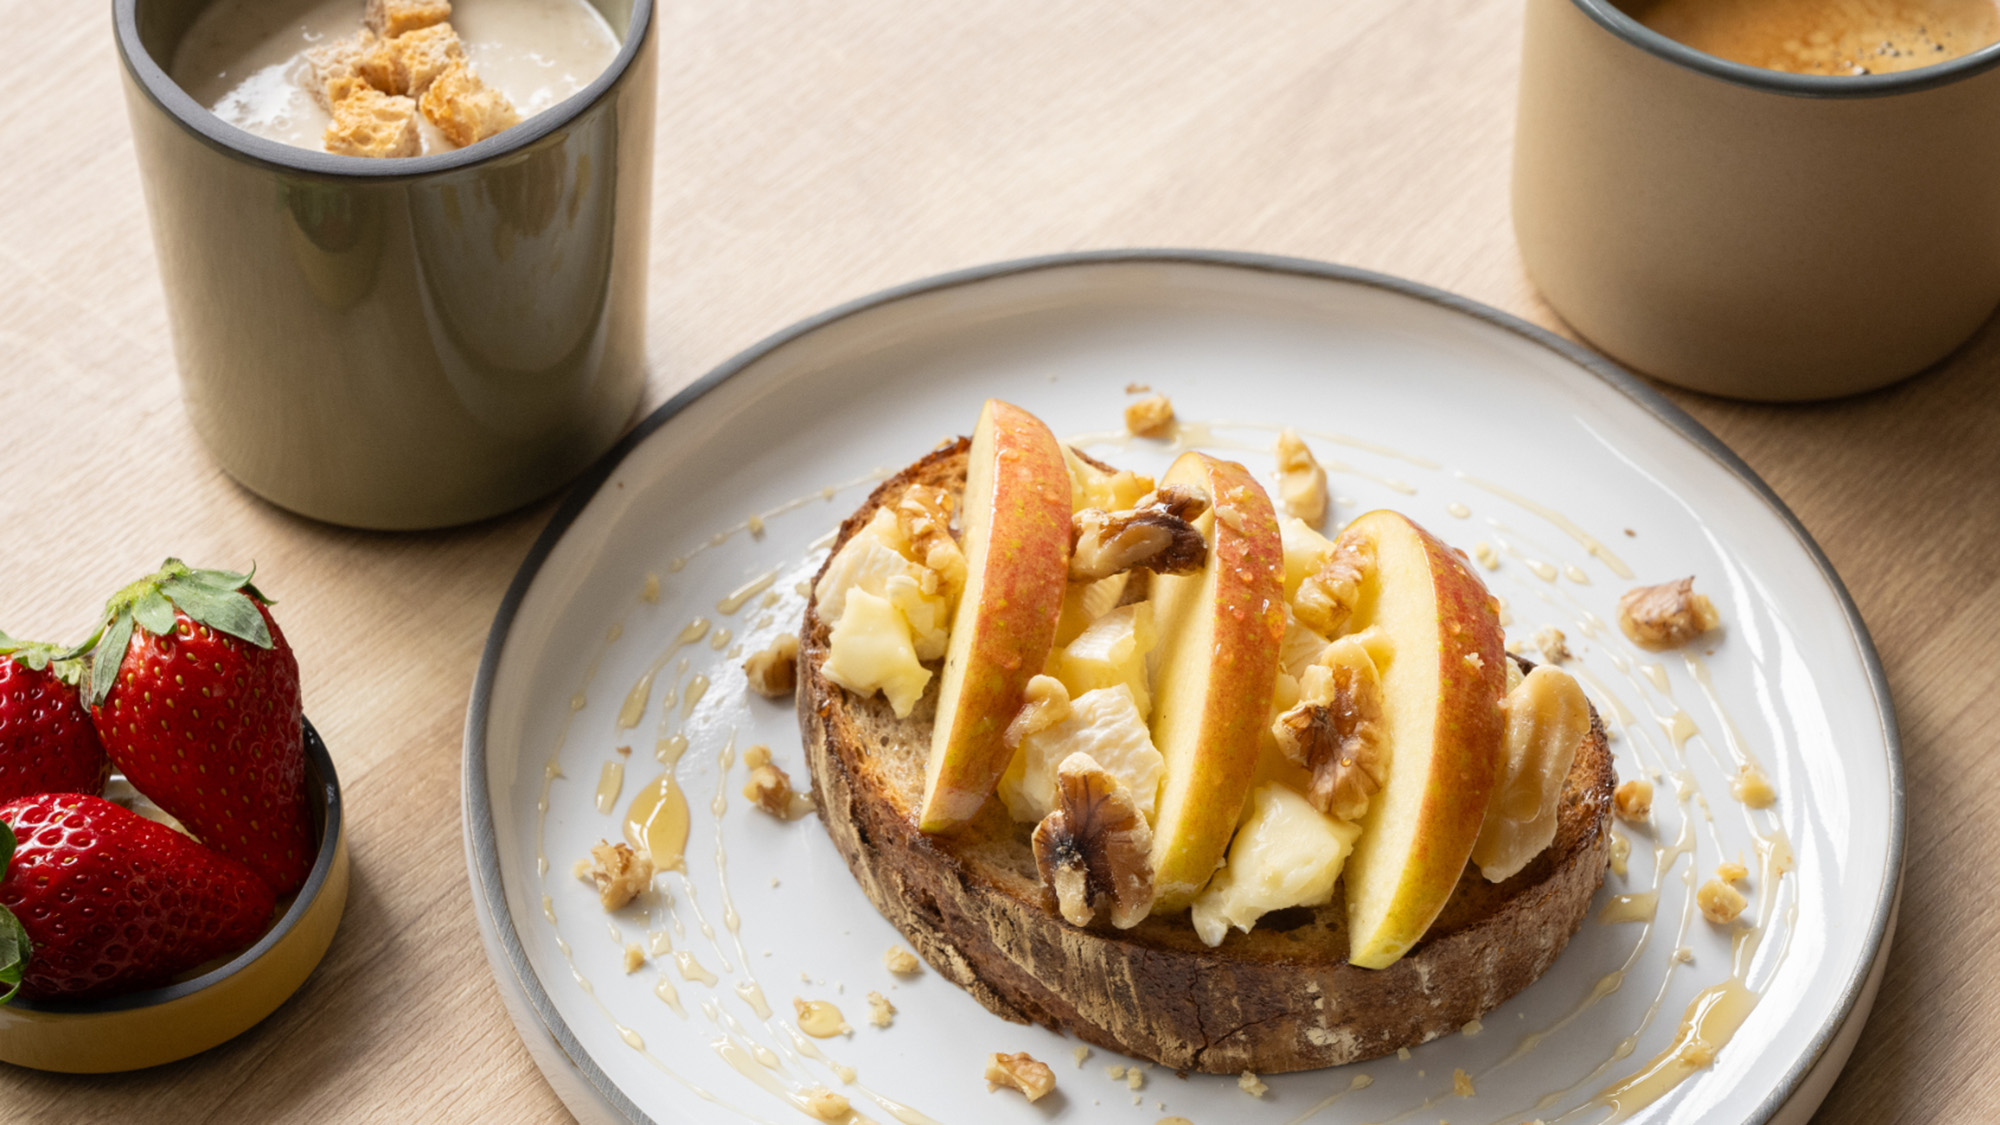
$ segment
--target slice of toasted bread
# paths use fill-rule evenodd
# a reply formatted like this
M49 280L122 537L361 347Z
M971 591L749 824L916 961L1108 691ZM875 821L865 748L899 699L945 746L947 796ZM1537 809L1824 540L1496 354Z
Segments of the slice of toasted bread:
M1504 884L1488 884L1471 866L1423 941L1391 967L1372 971L1349 965L1344 902L1338 889L1330 904L1269 913L1249 934L1232 931L1216 949L1202 944L1184 914L1150 917L1131 930L1074 927L1061 919L1038 877L1028 841L1033 825L1016 824L995 800L964 833L940 838L918 832L913 811L922 793L936 685L907 718L897 719L884 700L851 696L821 676L830 627L809 607L802 627L797 707L816 799L829 834L870 899L931 965L1001 1017L1072 1032L1086 1041L1182 1070L1222 1073L1294 1071L1377 1057L1457 1030L1541 976L1579 927L1606 870L1609 810L1616 776L1598 716L1567 777L1555 841ZM913 482L962 489L969 443L962 440L935 451L883 484L841 528L841 544Z

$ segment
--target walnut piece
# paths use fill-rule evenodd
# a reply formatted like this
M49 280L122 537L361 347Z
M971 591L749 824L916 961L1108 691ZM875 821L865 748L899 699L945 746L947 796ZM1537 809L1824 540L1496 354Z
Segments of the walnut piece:
M796 684L796 666L799 647L798 636L788 633L775 638L769 646L751 655L742 666L751 688L763 697L775 699L793 697Z
M1614 792L1614 811L1620 819L1636 822L1642 822L1649 818L1653 796L1653 787L1650 781L1643 779L1633 779L1621 783Z
M871 991L865 996L870 1009L870 1023L874 1026L884 1028L889 1027L897 1010L894 1005L878 991Z
M886 969L892 973L900 975L912 975L921 971L921 963L917 956L900 946L892 946L883 954L883 962Z
M1692 576L1659 585L1633 588L1619 599L1619 622L1621 629L1634 643L1649 649L1666 649L1684 644L1721 624L1719 614L1706 595L1693 592Z
M1571 659L1571 654L1566 643L1566 636L1561 630L1550 626L1538 630L1534 638L1536 644L1546 661L1553 664L1559 664Z
M1125 784L1080 750L1064 759L1057 769L1058 808L1040 821L1033 835L1033 850L1039 874L1055 898L1062 916L1074 926L1086 926L1093 922L1102 899L1109 898L1111 924L1120 929L1130 929L1150 912L1155 895L1151 861L1152 831Z
M1726 883L1733 883L1740 882L1748 877L1748 870L1743 864L1732 861L1721 863L1716 869L1716 878Z
M823 1087L816 1087L806 1091L803 1095L805 1111L824 1121L835 1122L845 1120L852 1111L851 1103L843 1096Z
M1017 748L1026 737L1049 729L1068 719L1072 713L1071 700L1065 685L1053 676L1037 675L1032 677L1024 689L1022 705L1003 734L1003 742L1007 747Z
M812 811L814 807L810 799L796 792L787 773L780 767L771 762L768 748L758 745L745 750L744 761L749 770L749 780L742 790L743 796L769 815L784 820L792 820Z
M1463 1098L1468 1098L1475 1095L1475 1087L1469 1074L1461 1068L1455 1068L1453 1073L1452 1082L1454 1095Z
M1708 881L1701 885L1696 894L1697 903L1705 920L1718 925L1726 924L1736 919L1747 906L1747 898L1733 886L1717 878Z
M1300 679L1300 702L1277 717L1271 729L1283 754L1312 773L1312 784L1305 795L1319 811L1351 822L1360 820L1385 778L1386 764L1381 732L1382 699L1379 674L1362 644L1349 637L1331 643Z
M645 963L645 954L641 946L635 943L628 943L624 946L622 963L624 972L628 975L634 972Z
M1242 1091L1255 1098L1262 1098L1269 1089L1268 1084L1264 1083L1255 1072L1246 1070L1239 1076L1237 1084Z
M1777 796L1774 788L1766 775L1755 766L1746 764L1740 768L1737 776L1731 780L1730 787L1733 796L1747 807L1755 809L1767 808L1774 804Z
M1328 503L1326 472L1294 429L1286 428L1280 432L1275 444L1281 502L1286 513L1316 528L1324 522Z
M1166 434L1174 424L1175 414L1170 400L1164 395L1154 394L1128 404L1124 411L1126 430L1135 435L1152 437Z
M894 512L898 527L909 545L910 558L938 574L945 596L954 603L964 588L968 573L968 565L960 546L951 534L950 519L955 503L954 497L942 488L912 483L895 503Z
M1051 1068L1024 1052L1011 1054L993 1053L989 1055L984 1075L990 1092L1005 1087L1020 1091L1031 1103L1048 1094L1055 1088L1056 1080Z
M1358 536L1343 534L1335 540L1334 550L1316 573L1304 578L1291 600L1293 613L1300 623L1324 636L1335 637L1342 631L1358 603L1361 585L1374 570L1373 546L1370 542Z
M602 841L591 848L591 865L582 872L598 889L603 910L614 911L628 904L649 886L654 872L651 857L636 852L624 843L611 844Z
M1072 583L1097 581L1136 568L1163 574L1186 574L1199 570L1207 557L1207 544L1192 522L1208 508L1208 500L1196 489L1184 486L1163 486L1141 497L1133 509L1114 511L1090 508L1077 511L1072 518L1072 552L1068 577Z

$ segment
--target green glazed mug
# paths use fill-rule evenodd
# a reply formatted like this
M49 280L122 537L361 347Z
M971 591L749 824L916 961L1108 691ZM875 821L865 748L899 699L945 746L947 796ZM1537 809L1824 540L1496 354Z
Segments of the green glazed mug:
M166 67L207 0L114 0L113 13L137 154L165 292L183 398L192 424L225 471L252 491L294 512L350 527L398 530L458 525L509 511L561 487L613 443L632 419L642 392L656 61L653 0L591 0L622 42L607 70L574 96L485 141L454 151L402 159L365 159L292 147L227 125L176 86Z

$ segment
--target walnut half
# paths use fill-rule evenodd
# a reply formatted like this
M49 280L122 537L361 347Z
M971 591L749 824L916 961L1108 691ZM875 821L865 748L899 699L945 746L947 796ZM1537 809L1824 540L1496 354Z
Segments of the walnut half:
M1382 696L1378 672L1365 647L1353 637L1333 641L1300 679L1300 702L1276 718L1271 729L1283 754L1312 772L1311 787L1305 795L1319 811L1353 822L1363 817L1374 794L1380 790L1387 769L1381 735Z
M1679 646L1720 625L1719 614L1708 597L1692 590L1692 576L1659 585L1634 588L1621 596L1618 604L1620 629L1636 644L1649 649L1663 649Z
M989 1092L1004 1087L1019 1090L1032 1103L1054 1090L1056 1082L1052 1069L1025 1052L1008 1054L995 1052L989 1055L984 1075L989 1087Z
M1040 877L1055 897L1062 916L1074 926L1087 926L1095 919L1101 900L1110 898L1112 925L1128 930L1149 914L1156 894L1150 859L1153 832L1124 784L1084 752L1076 752L1064 759L1057 768L1058 808L1042 819L1033 835L1033 850Z
M1142 497L1132 509L1112 512L1093 508L1077 511L1072 518L1072 550L1068 580L1072 582L1096 581L1135 568L1166 574L1186 574L1199 570L1206 559L1207 546L1200 532L1191 523L1208 509L1208 500L1196 489L1180 486L1163 486Z
M1318 571L1304 579L1293 596L1292 613L1302 624L1324 636L1337 636L1346 625L1359 601L1361 584L1374 570L1373 544L1362 537L1343 533L1335 542L1335 549Z
M606 911L614 911L624 907L649 886L654 872L652 860L648 855L636 852L624 843L611 844L602 841L591 848L591 862L581 873L593 883L600 895L601 904Z

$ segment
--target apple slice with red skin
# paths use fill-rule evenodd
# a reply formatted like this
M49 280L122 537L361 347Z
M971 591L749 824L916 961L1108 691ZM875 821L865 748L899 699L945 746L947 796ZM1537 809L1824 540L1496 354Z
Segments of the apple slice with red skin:
M947 832L971 820L994 791L1011 756L1002 735L1021 706L1026 682L1042 670L1051 650L1067 585L1071 535L1071 480L1062 449L1045 424L1027 411L998 400L987 400L974 433L961 512L962 544L969 575L954 614L942 673L919 826L924 832Z
M1222 862L1256 773L1286 625L1283 591L1283 548L1276 514L1268 496L1244 466L1190 451L1177 459L1160 483L1194 486L1210 499L1210 507L1195 522L1210 547L1202 570L1188 575L1154 575L1151 589L1159 641L1154 651L1152 737L1165 761L1165 775L1155 819L1153 859L1158 911L1187 907Z
M1504 639L1494 599L1460 554L1399 513L1380 509L1360 516L1342 534L1366 539L1374 547L1374 569L1361 583L1359 602L1347 628L1353 632L1377 625L1388 635L1394 649L1382 673L1384 742L1390 749L1385 785L1372 801L1344 873L1352 964L1377 969L1392 964L1420 940L1456 887L1480 832L1499 762L1505 721L1499 704L1506 691Z

